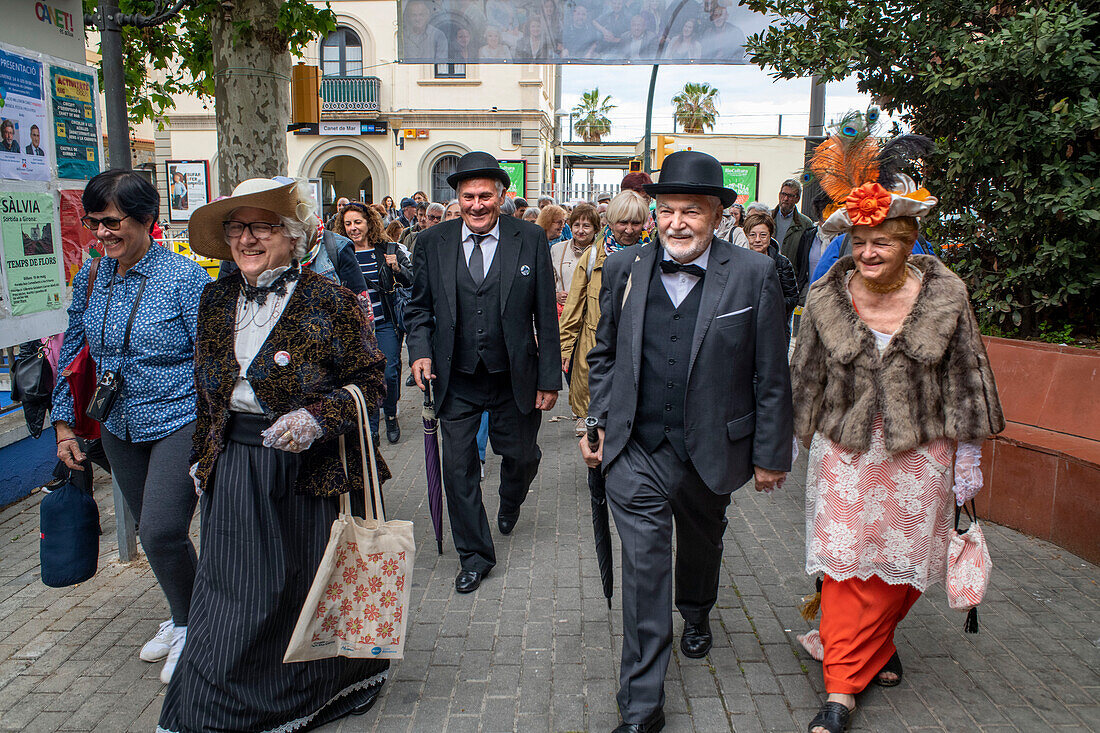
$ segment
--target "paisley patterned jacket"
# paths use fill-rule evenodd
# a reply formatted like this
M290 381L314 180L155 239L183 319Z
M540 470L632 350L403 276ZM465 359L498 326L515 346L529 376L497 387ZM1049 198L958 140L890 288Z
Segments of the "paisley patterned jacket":
M304 270L282 314L247 371L247 377L268 420L303 407L315 417L322 429L322 435L301 457L301 466L296 483L296 493L329 496L363 489L361 471L350 470L347 478L340 462L337 435L354 435L358 427L353 397L342 388L352 382L360 387L369 404L381 404L385 391L383 374L385 359L354 294L310 270ZM240 369L234 353L236 311L242 276L238 272L207 285L199 303L195 367L198 414L191 458L204 491L213 487L209 479L225 443L230 414L230 398ZM346 440L348 466L360 466L358 439ZM375 447L380 481L392 475ZM274 359L279 352L289 355L289 359Z

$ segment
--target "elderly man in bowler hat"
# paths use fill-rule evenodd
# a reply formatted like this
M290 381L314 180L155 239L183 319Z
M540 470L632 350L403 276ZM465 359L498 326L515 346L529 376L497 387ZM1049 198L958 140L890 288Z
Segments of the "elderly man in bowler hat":
M500 534L511 535L542 456L537 441L542 411L553 409L561 385L560 354L554 278L544 229L516 218L499 216L503 195L510 184L509 176L489 153L472 152L461 157L448 183L456 189L462 217L433 226L420 233L414 253L412 298L406 309L407 340L412 374L418 387L433 379L443 450L443 476L452 535L461 562L455 585L459 593L474 592L496 563L494 545L482 500L476 437L484 410L489 412L489 432L495 452L502 456L497 523Z
M695 150L668 155L658 183L644 186L656 199L655 219L660 243L610 254L604 264L596 345L589 353L590 416L598 419L599 445L593 452L582 437L581 450L587 464L605 471L607 496L622 543L624 634L618 700L622 723L614 733L659 731L663 728L664 680L671 653L673 582L675 576L675 604L685 621L680 650L688 658L703 658L713 645L708 614L716 602L727 509L732 491L753 477L756 490L770 491L781 485L792 460L792 410L782 295L774 264L767 256L733 245L712 235L724 208L735 201L735 192L723 186L722 167L715 158ZM674 573L671 558L673 527L678 540Z

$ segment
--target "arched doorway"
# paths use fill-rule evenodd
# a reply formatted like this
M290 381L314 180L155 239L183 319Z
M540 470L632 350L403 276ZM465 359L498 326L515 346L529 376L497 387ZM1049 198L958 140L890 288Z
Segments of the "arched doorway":
M339 155L328 159L321 169L320 176L322 180L323 211L325 220L335 213L335 201L342 197L366 203L373 203L373 177L366 165L356 158L348 155Z
M438 158L433 165L431 171L431 201L444 203L456 197L455 189L448 184L447 177L454 173L459 159L458 155L449 154Z

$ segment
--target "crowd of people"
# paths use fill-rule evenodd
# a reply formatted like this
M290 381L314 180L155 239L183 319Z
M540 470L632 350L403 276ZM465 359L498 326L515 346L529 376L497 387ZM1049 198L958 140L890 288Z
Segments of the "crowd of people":
M981 441L1004 427L995 385L963 283L919 244L919 220L937 200L891 166L837 198L814 201L816 223L796 210L803 189L796 179L783 182L777 207L738 204L716 158L689 150L667 156L658 182L633 172L609 201L559 202L506 197L510 177L488 152L466 153L448 180L457 198L433 203L423 193L373 204L342 199L323 223L306 184L289 178L251 179L193 213L188 230L192 251L224 263L214 283L196 263L155 244L150 235L159 206L158 192L136 172L111 171L92 178L83 194L84 226L95 232L105 257L85 263L76 276L60 362L64 368L86 344L101 376L125 385L101 421L103 450L140 528L141 541L172 614L138 653L146 661L164 660L161 678L167 685L158 731L301 730L370 709L385 684L389 661L340 658L283 664L282 657L326 545L341 494L350 491L364 513L359 472L343 470L336 438L357 429L355 400L343 387L354 383L367 398L371 433L399 442L398 402L402 385L433 389L442 442L442 474L451 536L458 555L455 593L475 593L498 562L482 494L486 440L500 457L498 534L514 533L543 455L538 443L542 412L554 409L564 378L591 493L609 504L622 544L623 644L618 697L622 733L663 728L664 679L673 646L673 606L685 620L678 649L691 660L709 654L730 494L748 481L765 493L781 488L801 445L808 450L806 568L822 575L820 649L828 697L809 732L846 731L858 694L871 683L894 686L903 676L892 633L922 591L943 579L952 508L978 491ZM74 470L89 470L86 442L73 431L77 398L64 378L55 389L53 416L59 459ZM203 532L197 554L187 532L197 505ZM373 441L381 481L391 477L378 440ZM793 314L804 307L790 358ZM410 358L409 382L402 382L402 348ZM358 443L349 440L349 464L358 461Z

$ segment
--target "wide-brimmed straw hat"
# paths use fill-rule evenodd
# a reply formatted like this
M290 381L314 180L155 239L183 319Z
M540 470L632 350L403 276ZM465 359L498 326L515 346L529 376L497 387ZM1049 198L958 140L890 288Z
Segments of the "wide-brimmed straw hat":
M232 260L232 253L224 234L223 223L232 211L242 207L250 207L267 210L279 215L310 225L315 219L312 203L302 199L298 183L291 179L284 178L276 179L254 178L243 181L236 186L230 196L214 201L195 210L189 221L189 246L194 253L211 259Z

